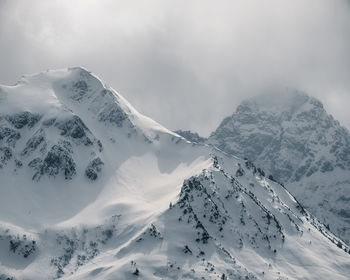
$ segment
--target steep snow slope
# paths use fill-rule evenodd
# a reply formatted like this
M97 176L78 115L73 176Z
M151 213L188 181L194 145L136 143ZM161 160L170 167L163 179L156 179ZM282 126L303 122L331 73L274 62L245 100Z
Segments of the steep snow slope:
M67 279L88 279L96 277L103 279L132 279L138 276L143 279L206 279L347 279L349 255L329 241L331 240L349 252L349 248L330 233L303 209L283 187L262 177L254 166L249 162L222 155L213 157L201 173L186 180L181 189L177 202L169 206L167 210L157 216L149 225L133 236L125 243L97 256L93 263L89 263Z
M349 273L349 248L303 209L282 186L264 178L253 164L225 154L208 146L191 143L140 114L117 93L92 74L80 67L65 70L51 71L24 77L14 86L0 86L0 147L1 151L0 192L0 279L133 279L198 279L202 276L206 279L258 279L262 278L273 279L345 279Z
M350 133L329 115L325 111L321 102L303 93L286 91L257 97L243 102L232 116L225 119L214 133L209 137L209 142L217 146L226 152L250 159L265 170L267 175L272 174L276 180L284 183L295 196L325 223L329 225L332 231L350 243L350 198L349 194L350 188Z

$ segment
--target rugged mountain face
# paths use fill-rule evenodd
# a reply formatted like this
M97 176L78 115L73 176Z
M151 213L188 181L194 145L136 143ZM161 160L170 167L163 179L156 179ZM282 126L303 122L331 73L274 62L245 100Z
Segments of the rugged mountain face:
M349 243L350 239L350 195L350 135L348 130L343 127L326 112L321 102L303 93L295 92L285 92L276 94L264 95L243 102L232 116L226 118L210 137L209 142L229 153L242 157L246 157L264 169L267 174L271 174L276 181L283 182L294 195L336 233Z
M114 90L106 86L95 76L80 67L25 76L16 86L0 86L1 130L0 146L2 153L0 175L0 279L202 279L347 279L349 272L349 248L303 208L284 187L264 177L262 171L249 161L230 156L207 145L190 142L140 114Z

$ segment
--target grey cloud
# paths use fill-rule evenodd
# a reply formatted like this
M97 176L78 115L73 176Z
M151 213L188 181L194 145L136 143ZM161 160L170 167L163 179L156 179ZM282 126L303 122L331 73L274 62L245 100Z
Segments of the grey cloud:
M218 125L222 118L231 113L242 99L261 93L271 88L296 87L317 97L325 103L327 109L346 126L350 127L350 115L347 105L350 101L350 6L348 1L317 0L303 1L214 1L136 1L83 1L54 0L50 1L2 1L0 5L0 83L13 84L22 74L57 68L81 65L96 73L129 100L138 110L171 129L191 129L206 135Z

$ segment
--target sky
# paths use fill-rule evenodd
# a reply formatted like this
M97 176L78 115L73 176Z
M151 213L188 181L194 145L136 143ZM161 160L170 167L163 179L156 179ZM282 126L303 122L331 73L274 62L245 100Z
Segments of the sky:
M218 126L224 117L231 115L243 99L277 89L282 91L286 88L298 89L318 98L324 103L326 109L346 127L350 127L350 1L332 0L257 0L183 1L149 0L145 1L91 0L0 0L0 84L12 85L24 74L76 66L82 66L94 73L120 93L140 112L150 117L170 129L193 130L206 137Z

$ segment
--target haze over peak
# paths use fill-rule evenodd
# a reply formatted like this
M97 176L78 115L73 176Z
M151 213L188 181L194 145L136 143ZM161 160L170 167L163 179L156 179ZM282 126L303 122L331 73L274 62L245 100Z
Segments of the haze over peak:
M280 113L284 111L289 112L293 112L300 109L307 104L313 106L320 107L320 109L323 109L323 104L317 99L311 96L304 92L296 90L286 89L281 91L275 90L260 94L256 96L242 101L240 105L235 109L238 111L245 107L249 107L254 110L263 111L267 111L273 113Z

